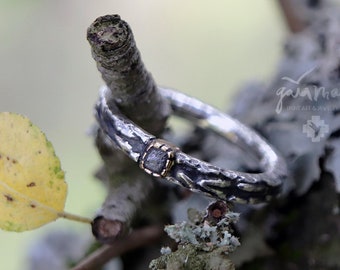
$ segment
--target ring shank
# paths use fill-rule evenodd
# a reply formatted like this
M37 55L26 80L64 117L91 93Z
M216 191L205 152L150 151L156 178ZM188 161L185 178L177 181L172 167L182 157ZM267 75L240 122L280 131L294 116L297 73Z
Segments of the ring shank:
M242 148L246 147L251 149L260 160L262 168L266 168L267 171L273 170L277 161L278 155L268 144L264 139L251 129L247 127L237 120L224 113L221 112L213 107L193 98L166 88L159 88L161 93L170 103L174 113L180 117L187 118L194 122L198 126L204 128L208 128Z
M163 177L170 181L190 189L219 199L241 203L256 203L268 201L279 194L282 182L286 176L286 169L284 161L261 136L235 119L196 99L167 88L159 88L159 92L170 104L174 114L192 121L197 125L204 128L208 128L241 147L246 147L252 150L258 157L264 171L260 173L246 173L223 169L187 155L172 145L156 138L139 127L120 113L116 105L110 103L110 108L107 101L110 97L110 91L107 87L103 87L96 108L96 116L100 126L116 145L132 159L140 163L141 168L152 175ZM152 167L156 165L154 160L148 156L166 161L167 167L162 170L162 174L153 172ZM151 168L144 168L141 164L150 164ZM157 164L157 170L160 169L161 164ZM146 156L151 160L143 160ZM167 156L163 155L164 148ZM172 160L165 159L171 156Z

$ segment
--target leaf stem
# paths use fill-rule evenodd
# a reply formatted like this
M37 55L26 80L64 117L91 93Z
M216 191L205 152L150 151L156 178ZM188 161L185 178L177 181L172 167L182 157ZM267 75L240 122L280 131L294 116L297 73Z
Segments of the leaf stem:
M91 219L77 215L66 212L62 211L64 212L58 212L58 217L70 220L84 223L89 224L93 223L92 222L92 219Z

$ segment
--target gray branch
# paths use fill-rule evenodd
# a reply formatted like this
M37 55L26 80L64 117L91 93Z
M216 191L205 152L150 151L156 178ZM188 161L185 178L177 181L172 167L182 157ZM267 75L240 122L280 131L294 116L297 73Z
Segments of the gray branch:
M136 46L132 32L128 24L117 15L108 15L97 18L88 29L87 37L92 49L92 55L103 78L112 93L112 98L110 102L115 103L126 116L146 130L155 135L160 135L164 129L167 118L170 112L168 104L164 102L158 92L157 87L150 73L145 69L138 50ZM125 232L135 212L147 196L152 188L152 180L147 176L140 172L139 168L120 152L115 147L102 131L98 128L96 136L96 144L104 162L104 165L97 174L107 187L108 195L97 215L93 223L93 231L99 240L109 242L121 233ZM114 230L107 230L112 225L112 221L115 222Z

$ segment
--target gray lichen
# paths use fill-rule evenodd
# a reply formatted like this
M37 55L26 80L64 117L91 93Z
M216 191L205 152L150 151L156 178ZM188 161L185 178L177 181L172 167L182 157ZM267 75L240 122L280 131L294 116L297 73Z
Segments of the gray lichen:
M197 246L190 244L185 245L180 245L177 251L167 255L161 257L151 262L149 268L153 270L200 270L204 269L215 270L234 270L235 268L232 262L228 258L226 254L225 247L220 247L215 249L210 252L207 252L197 249Z
M239 215L228 210L224 213L220 212L220 208L217 201L209 205L206 215L193 209L188 209L188 215L189 221L185 221L172 225L165 226L166 233L179 244L178 249L174 252L169 252L171 248L163 248L161 257L151 262L150 267L152 269L230 269L234 269L233 265L227 255L235 250L240 244L238 238L232 235L231 224L237 222ZM213 210L211 205L216 206Z
M197 246L197 248L206 251L210 251L217 247L228 246L228 250L231 252L238 246L240 245L238 239L229 232L231 223L236 222L238 218L238 214L234 213L228 213L226 217L220 220L216 225L212 225L207 221L203 221L202 223L196 224L190 222L184 221L180 223L166 226L165 230L169 236L177 242L183 245L186 244L192 244Z

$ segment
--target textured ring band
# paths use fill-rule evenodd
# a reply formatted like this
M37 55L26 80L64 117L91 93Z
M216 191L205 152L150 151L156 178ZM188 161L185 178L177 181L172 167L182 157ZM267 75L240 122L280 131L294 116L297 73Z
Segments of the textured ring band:
M279 194L283 181L286 176L286 168L284 160L271 148L265 140L254 131L229 116L210 106L198 100L173 90L162 88L158 88L162 97L169 101L174 114L191 120L198 126L211 129L237 145L245 147L255 153L259 160L263 173L248 173L229 170L220 168L186 154L177 147L166 141L157 138L144 130L120 113L116 105L112 102L108 105L112 92L105 86L101 88L99 100L96 106L96 116L101 128L111 139L115 144L142 168L146 172L156 177L161 177L196 192L202 193L215 198L240 203L258 203L268 201Z

